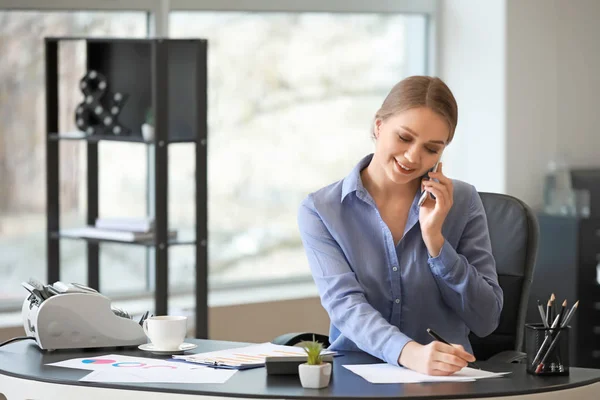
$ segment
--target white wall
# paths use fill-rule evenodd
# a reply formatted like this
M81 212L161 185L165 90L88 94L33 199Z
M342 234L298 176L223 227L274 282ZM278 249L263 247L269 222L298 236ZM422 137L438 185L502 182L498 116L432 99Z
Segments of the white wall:
M600 148L600 114L598 110L600 87L600 22L600 1L594 0L565 1L561 0L532 0L522 1L508 0L507 24L507 192L523 199L534 206L542 203L543 179L548 161L557 156L564 156L570 165L582 167L600 167L598 152Z
M535 207L540 203L543 189L543 178L548 161L555 156L558 116L557 103L559 75L557 65L559 59L556 0L538 0L514 1L507 1L506 95L506 139L507 143L506 164L506 191Z
M576 166L600 166L600 4L599 0L587 0L565 1L555 0L557 5L558 77L558 107L559 117L557 134L559 147Z
M600 0L489 0L441 0L440 5L440 30L438 38L440 49L439 74L453 90L459 104L459 121L456 140L449 148L445 156L447 171L454 177L473 183L480 190L503 192L519 197L535 208L541 205L543 181L548 161L561 153L572 166L600 166L600 113L596 110L600 99Z
M445 0L440 2L440 17L438 35L439 48L438 75L446 82L453 92L457 100L459 111L458 123L454 141L450 145L443 156L444 172L450 176L474 184L479 191L505 192L505 51L505 0Z

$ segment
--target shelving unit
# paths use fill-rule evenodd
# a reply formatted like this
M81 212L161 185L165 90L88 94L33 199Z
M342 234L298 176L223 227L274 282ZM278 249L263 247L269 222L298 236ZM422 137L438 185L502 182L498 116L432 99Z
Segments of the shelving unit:
M208 272L207 241L207 42L203 40L143 39L95 39L76 37L45 38L46 108L46 138L47 232L47 282L54 282L60 279L60 239L80 239L87 242L88 286L99 290L99 250L102 242L151 247L155 248L155 315L165 315L168 309L168 264L169 246L194 244L196 251L195 304L195 325L197 338L208 338L207 299L207 276ZM155 222L155 236L153 241L133 242L66 237L60 234L59 170L60 166L59 143L63 140L79 140L87 143L87 224L93 226L98 216L99 205L98 164L98 142L103 141L135 142L151 147L155 158L154 189L155 206L153 210ZM95 70L107 77L110 92L117 90L129 95L118 117L121 124L132 130L128 136L63 132L59 130L59 102L58 79L60 42L74 40L85 41L87 70ZM196 227L194 240L168 239L168 146L173 143L188 143L195 146ZM140 129L149 108L153 111L155 132L154 141L144 141Z

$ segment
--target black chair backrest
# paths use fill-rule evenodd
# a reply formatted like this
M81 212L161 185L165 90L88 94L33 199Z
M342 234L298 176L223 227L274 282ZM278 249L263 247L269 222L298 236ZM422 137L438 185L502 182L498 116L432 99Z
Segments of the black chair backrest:
M503 290L504 302L498 328L491 334L482 339L471 333L469 338L476 358L484 360L502 351L509 350L522 351L525 322L529 294L537 252L539 229L537 220L531 209L522 201L514 197L502 194L481 192L480 195L486 212L492 250L495 259L499 283Z

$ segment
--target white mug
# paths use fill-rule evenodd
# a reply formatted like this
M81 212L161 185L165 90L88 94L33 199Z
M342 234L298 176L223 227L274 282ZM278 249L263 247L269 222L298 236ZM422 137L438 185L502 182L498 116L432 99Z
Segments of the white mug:
M184 342L187 331L187 317L183 316L154 316L144 320L143 329L146 335L157 350L168 351L174 351L178 350L180 345Z

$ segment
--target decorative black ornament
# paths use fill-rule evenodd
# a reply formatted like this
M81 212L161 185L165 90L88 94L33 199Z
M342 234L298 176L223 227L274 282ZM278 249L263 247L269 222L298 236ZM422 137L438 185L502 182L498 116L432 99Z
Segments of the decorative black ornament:
M118 117L129 95L120 92L110 93L108 90L108 83L106 77L100 73L94 70L89 70L80 81L79 87L84 96L83 102L78 105L75 112L75 122L78 129L89 135L99 134L125 136L131 133L131 130L119 123Z

